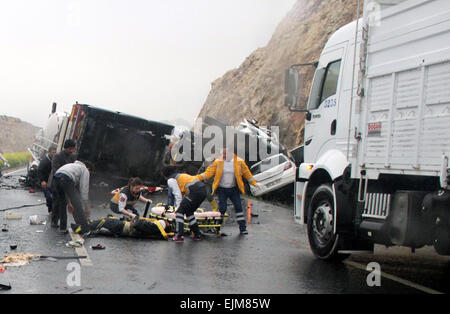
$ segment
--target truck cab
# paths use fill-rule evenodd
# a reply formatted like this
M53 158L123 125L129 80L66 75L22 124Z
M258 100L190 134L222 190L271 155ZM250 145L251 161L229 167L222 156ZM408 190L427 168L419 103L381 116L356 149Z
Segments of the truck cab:
M450 123L450 96L448 89L450 82L450 2L443 0L402 0L389 2L374 0L364 2L363 17L337 30L329 39L322 52L318 62L292 65L286 73L286 104L292 112L305 112L304 161L298 168L295 185L295 222L307 225L311 249L318 258L326 260L339 259L347 255L340 253L358 250L372 250L374 244L407 246L413 249L432 244L439 254L450 255L450 171L448 161L450 154L450 138L446 136ZM311 74L311 65L315 66L314 79L309 83L308 78ZM310 85L308 99L302 96Z

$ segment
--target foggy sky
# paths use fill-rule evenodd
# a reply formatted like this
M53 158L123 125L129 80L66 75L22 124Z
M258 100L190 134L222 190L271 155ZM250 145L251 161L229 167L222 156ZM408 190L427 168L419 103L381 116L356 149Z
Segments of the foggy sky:
M69 112L73 103L78 102L156 120L171 120L182 119L192 122L197 116L208 94L212 82L230 70L239 66L252 51L267 44L276 27L297 0L58 0L0 0L0 115L14 116L40 127L44 126L53 102L57 102L59 111Z

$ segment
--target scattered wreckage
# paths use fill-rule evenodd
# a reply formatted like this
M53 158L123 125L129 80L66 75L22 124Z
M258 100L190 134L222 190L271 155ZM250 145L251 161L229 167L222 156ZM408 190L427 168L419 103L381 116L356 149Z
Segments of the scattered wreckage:
M202 152L211 137L207 138L200 134L187 130L180 132L174 126L164 123L147 120L118 112L111 111L84 104L74 104L70 115L57 112L54 102L46 127L40 130L36 135L32 146L29 151L33 159L28 166L26 177L22 178L22 183L33 188L40 186L38 171L40 157L44 155L52 144L57 146L57 151L61 151L64 141L71 138L77 142L75 153L79 159L88 160L94 164L95 170L91 176L91 187L94 192L92 196L100 195L111 186L118 186L126 182L129 177L138 176L149 186L165 186L164 179L161 174L165 166L175 165L179 171L194 175L206 167L204 155L196 159L194 155L195 146L200 145ZM209 126L216 126L226 135L223 139L224 144L230 140L226 136L234 136L236 151L240 147L244 147L245 156L241 156L250 167L258 163L263 163L268 159L278 154L283 154L288 160L292 159L290 153L279 142L277 133L260 126L256 120L246 119L236 128L227 127L226 123L207 116L202 123L202 132ZM258 192L251 190L255 196L273 192L277 193L278 189L288 184L294 184L294 180L280 182L268 182L265 189ZM256 143L257 157L250 155L252 143ZM190 155L177 161L177 153ZM185 147L190 147L190 152L183 151ZM260 173L261 176L268 177L267 173Z

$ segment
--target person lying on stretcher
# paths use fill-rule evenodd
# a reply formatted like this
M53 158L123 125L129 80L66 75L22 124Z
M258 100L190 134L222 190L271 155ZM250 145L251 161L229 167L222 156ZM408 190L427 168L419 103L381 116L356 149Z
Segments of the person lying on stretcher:
M136 217L129 221L112 216L106 217L88 221L88 223L92 234L100 233L103 231L107 231L116 236L161 239L168 239L168 233L170 233L172 228L169 223L163 220ZM81 230L80 226L75 224L71 225L73 231L77 233Z

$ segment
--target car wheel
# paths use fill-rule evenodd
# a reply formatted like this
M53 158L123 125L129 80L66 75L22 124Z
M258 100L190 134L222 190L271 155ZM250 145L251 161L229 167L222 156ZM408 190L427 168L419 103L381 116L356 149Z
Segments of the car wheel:
M338 254L339 244L339 235L334 233L333 227L334 225L334 203L333 192L331 186L327 184L323 184L316 189L312 197L309 209L307 226L309 243L312 250L316 257L323 260L338 261L342 260L348 257L348 254Z

